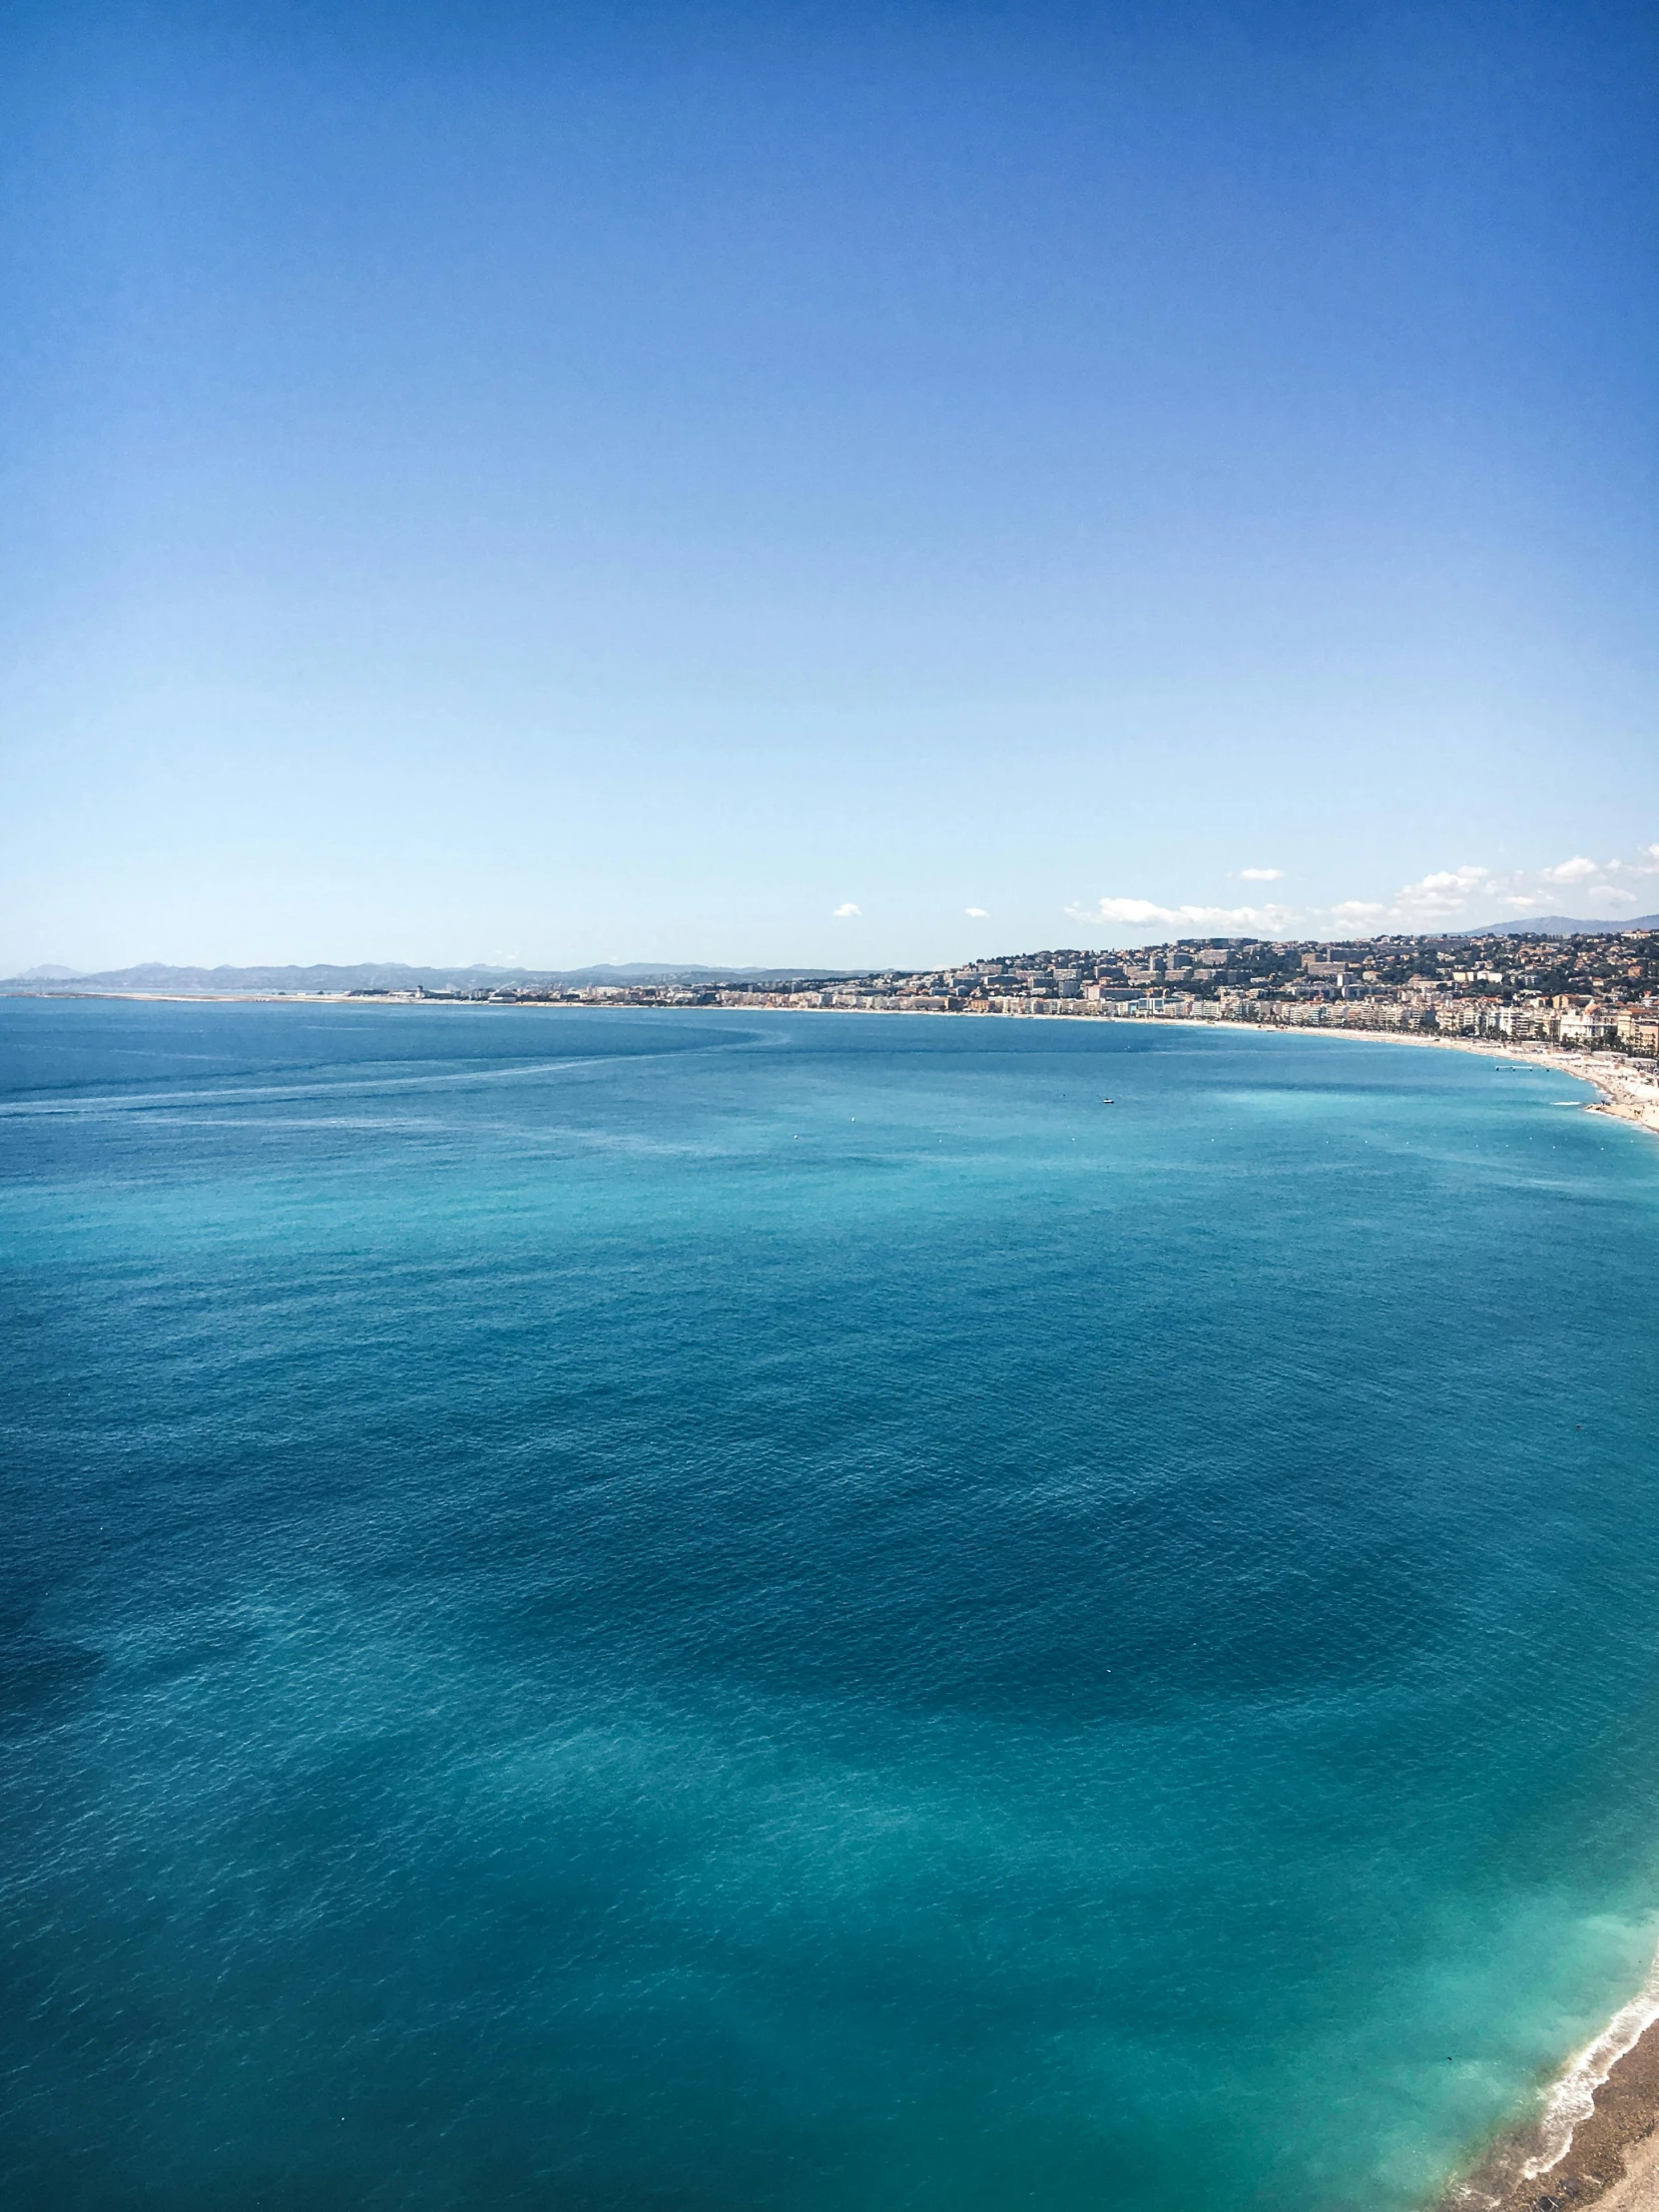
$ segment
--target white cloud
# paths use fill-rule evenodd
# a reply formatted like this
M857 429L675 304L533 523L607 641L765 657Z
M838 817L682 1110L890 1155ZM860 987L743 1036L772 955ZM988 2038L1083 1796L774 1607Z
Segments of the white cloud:
M1630 880L1659 875L1659 854L1650 845L1635 859L1598 861L1580 854L1538 869L1502 871L1472 864L1430 874L1399 887L1385 917L1407 928L1465 921L1482 908L1480 918L1517 919L1570 906L1584 918L1616 921L1650 895L1630 887Z
M1464 915L1471 899L1490 901L1502 896L1498 879L1485 866L1466 864L1455 869L1435 871L1399 887L1387 912L1388 918L1424 925Z
M1240 879L1248 881L1275 881L1281 879L1284 871L1275 867L1248 867L1239 871Z
M833 909L833 918L861 918L861 910L859 906L851 902L845 902Z
M988 910L975 906L970 906L964 910L968 918L988 918Z
M1659 874L1659 848L1648 846L1634 859L1598 861L1580 854L1533 870L1501 870L1474 863L1432 872L1398 887L1390 900L1344 900L1324 911L1332 924L1356 927L1386 927L1408 932L1462 926L1485 920L1521 919L1568 908L1582 918L1615 922L1654 895L1651 890L1631 886Z
M1402 885L1387 899L1346 899L1324 908L1299 909L1277 904L1226 906L1195 903L1165 904L1150 899L1107 895L1092 905L1077 901L1064 909L1071 919L1116 931L1139 928L1173 935L1242 933L1277 937L1295 931L1308 936L1366 935L1381 930L1421 933L1567 910L1582 918L1616 924L1638 908L1659 904L1652 880L1659 876L1659 844L1648 844L1632 859L1593 860L1580 854L1533 870L1499 870L1475 862L1432 872ZM1282 870L1245 869L1239 875L1252 881L1278 879Z
M1069 918L1111 926L1158 924L1171 927L1218 932L1231 929L1278 934L1299 918L1293 910L1275 905L1228 907L1193 904L1166 906L1141 898L1102 896L1094 908L1079 902L1065 908Z

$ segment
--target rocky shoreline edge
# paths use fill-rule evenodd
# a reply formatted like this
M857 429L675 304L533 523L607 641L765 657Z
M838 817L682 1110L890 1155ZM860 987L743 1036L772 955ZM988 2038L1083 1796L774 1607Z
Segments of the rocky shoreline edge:
M1594 2205L1602 2212L1659 2212L1659 2023L1653 2023L1613 2065L1595 2092L1592 2111L1575 2126L1566 2154L1542 2172L1526 2173L1540 2148L1537 2126L1513 2130L1493 2146L1477 2166L1441 2197L1434 2212L1572 2212Z

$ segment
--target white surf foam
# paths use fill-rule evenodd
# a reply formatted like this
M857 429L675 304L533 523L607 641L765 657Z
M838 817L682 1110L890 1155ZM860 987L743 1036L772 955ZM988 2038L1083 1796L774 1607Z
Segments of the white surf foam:
M1540 2125L1541 2149L1521 2168L1524 2178L1534 2180L1558 2164L1570 2148L1575 2131L1593 2113L1595 2092L1605 2083L1612 2070L1659 2017L1659 1950L1637 1995L1617 2011L1597 2037L1574 2056L1547 2095Z

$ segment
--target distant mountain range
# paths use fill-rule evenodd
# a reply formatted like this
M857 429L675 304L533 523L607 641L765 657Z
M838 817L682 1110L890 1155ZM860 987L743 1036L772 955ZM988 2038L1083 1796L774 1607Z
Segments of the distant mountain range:
M49 962L0 981L0 990L24 988L69 993L99 990L178 993L302 992L414 989L465 991L514 986L582 986L679 983L692 987L738 981L755 982L841 978L869 971L803 967L713 967L699 964L603 963L570 970L547 970L479 964L454 968L422 967L393 962L297 965L190 967L147 962L117 970L82 972ZM1659 928L1659 913L1612 921L1545 915L1492 923L1476 928L1442 933L1447 937L1603 934L1630 928Z
M247 991L335 991L393 989L471 990L526 985L584 986L682 982L692 987L729 980L764 981L810 975L838 976L851 971L809 968L672 966L645 963L603 964L563 971L477 965L461 968L416 967L399 963L330 964L202 968L148 962L118 970L87 973L47 964L0 982L0 988L26 985L74 991L93 989L215 993Z
M1636 928L1659 928L1659 913L1611 920L1585 920L1559 915L1546 915L1495 923L1454 933L1466 937L1491 936L1601 934Z

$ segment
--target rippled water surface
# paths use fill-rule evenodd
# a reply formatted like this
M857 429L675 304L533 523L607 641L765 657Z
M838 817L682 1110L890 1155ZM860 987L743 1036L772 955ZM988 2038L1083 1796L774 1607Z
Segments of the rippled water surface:
M360 2207L1042 2212L1404 2212L1528 2095L1646 1971L1659 1887L1659 1144L1577 1109L1583 1090L1557 1074L1384 1044L1104 1024L734 1013L18 1002L1 1003L5 1548L0 1578L1 2195L18 2212L346 2212Z

